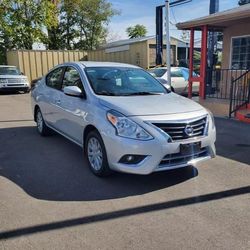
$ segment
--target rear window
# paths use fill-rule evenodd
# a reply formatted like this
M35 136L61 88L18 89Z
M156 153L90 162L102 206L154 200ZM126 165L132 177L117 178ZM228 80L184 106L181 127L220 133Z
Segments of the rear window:
M156 77L161 77L166 73L167 69L157 68L159 69L155 68L157 69L151 69L150 68L149 73Z

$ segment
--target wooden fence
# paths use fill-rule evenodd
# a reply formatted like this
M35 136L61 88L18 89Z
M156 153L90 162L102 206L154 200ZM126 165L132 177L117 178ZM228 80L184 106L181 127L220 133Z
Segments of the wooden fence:
M86 60L87 55L87 51L56 51L34 50L17 50L13 51L7 51L7 61L8 65L12 65L17 66L20 70L22 72L28 77L29 81L33 80L46 74L50 69L59 64L70 61L75 61Z

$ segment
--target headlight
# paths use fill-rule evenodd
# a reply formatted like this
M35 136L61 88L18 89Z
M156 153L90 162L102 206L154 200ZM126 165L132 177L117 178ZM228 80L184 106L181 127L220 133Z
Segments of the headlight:
M107 112L107 118L110 123L115 127L118 136L129 138L131 139L144 140L150 140L154 138L150 135L150 134L137 124L131 120L119 113L115 111L112 110Z
M5 84L9 83L8 82L8 80L6 79L0 79L0 83Z

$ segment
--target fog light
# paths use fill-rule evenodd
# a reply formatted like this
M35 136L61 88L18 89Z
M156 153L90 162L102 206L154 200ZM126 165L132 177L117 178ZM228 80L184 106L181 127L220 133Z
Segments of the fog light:
M147 157L144 155L124 155L124 157L123 155L119 161L119 163L128 164L137 164L144 160Z
M134 159L134 156L130 155L129 154L126 158L127 161L130 162Z

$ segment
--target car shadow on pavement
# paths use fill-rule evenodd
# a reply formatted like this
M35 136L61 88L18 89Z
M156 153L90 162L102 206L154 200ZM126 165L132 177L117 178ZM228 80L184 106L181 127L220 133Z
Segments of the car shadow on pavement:
M79 201L102 200L120 198L148 193L175 185L195 177L198 175L198 170L191 166L187 168L156 173L150 175L144 176L116 173L106 178L99 178L93 175L88 168L86 161L82 153L82 149L59 135L54 135L46 138L38 135L35 127L30 126L28 127L16 127L0 129L1 146L0 155L0 174L19 186L26 192L33 197L37 199L59 201Z
M220 118L216 118L215 121L217 132L217 138L216 145L217 155L236 161L246 164L250 165L250 124L231 119Z

